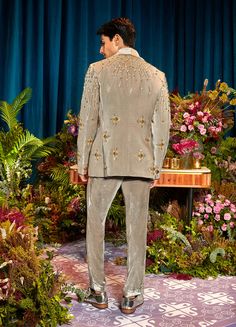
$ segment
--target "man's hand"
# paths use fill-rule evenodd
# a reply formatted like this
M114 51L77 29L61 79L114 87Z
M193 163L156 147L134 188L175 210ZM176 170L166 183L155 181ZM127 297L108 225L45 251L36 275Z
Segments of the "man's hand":
M87 183L88 181L88 175L83 175L79 174L79 176L80 180L84 183Z

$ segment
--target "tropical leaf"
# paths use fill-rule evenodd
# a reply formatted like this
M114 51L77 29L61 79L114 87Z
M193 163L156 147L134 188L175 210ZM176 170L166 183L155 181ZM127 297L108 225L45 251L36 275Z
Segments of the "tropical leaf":
M69 170L62 164L58 164L57 166L53 168L50 176L54 182L60 183L61 185L67 187L70 183L69 178L69 174L67 170Z
M32 95L32 89L30 88L25 88L14 100L12 104L9 104L5 101L1 101L0 104L0 115L2 119L7 125L10 131L18 122L17 119L17 115L25 103L27 103L30 99Z

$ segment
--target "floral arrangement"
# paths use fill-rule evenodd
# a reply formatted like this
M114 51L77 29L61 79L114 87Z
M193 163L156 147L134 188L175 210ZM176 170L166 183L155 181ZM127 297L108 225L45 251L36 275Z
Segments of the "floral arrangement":
M178 94L170 93L171 109L171 116L172 122L171 131L170 146L177 154L182 155L184 151L179 151L179 144L187 139L194 140L199 143L199 146L203 146L203 151L206 150L206 146L214 146L224 134L232 125L231 115L225 114L232 106L236 105L236 91L228 86L226 82L217 81L215 88L216 89L207 91L206 88L209 80L205 80L203 89L201 93L195 93L182 97Z
M60 303L68 298L62 289L65 283L62 275L54 271L51 262L52 257L48 254L47 258L40 253L36 247L37 235L37 230L31 226L23 226L17 227L14 222L6 221L0 224L0 321L0 326L26 326L39 327L48 326L55 327L64 323L68 323L72 317L67 307Z
M231 235L232 233L231 231L235 229L236 225L236 207L234 203L227 199L224 195L220 194L216 196L212 196L211 194L207 194L204 198L203 202L199 202L195 204L194 212L193 213L193 217L196 217L199 227L206 229L211 233L215 228L222 232L228 231Z
M175 151L178 154L183 155L191 153L199 148L199 143L194 140L186 139L181 139L179 143L176 143L172 145L172 147Z

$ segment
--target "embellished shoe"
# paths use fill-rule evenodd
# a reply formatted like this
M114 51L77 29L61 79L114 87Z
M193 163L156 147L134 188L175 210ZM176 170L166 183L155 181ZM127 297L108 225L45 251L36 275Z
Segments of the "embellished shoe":
M135 312L136 308L142 305L144 301L143 296L142 294L139 295L130 297L126 297L124 296L121 303L120 309L122 313L127 314L131 314Z
M99 309L104 309L108 308L108 300L107 293L105 292L99 292L94 290L90 288L89 287L88 293L89 294L85 297L84 302L91 304L95 307Z

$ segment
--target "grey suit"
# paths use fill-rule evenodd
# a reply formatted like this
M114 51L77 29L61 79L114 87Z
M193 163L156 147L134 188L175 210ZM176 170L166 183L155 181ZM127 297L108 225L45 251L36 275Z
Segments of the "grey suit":
M128 249L128 274L123 293L126 297L143 293L143 285L145 266L146 232L150 186L150 180L158 178L166 151L169 139L170 115L168 91L164 74L141 58L136 51L130 48L119 49L118 54L90 65L86 75L80 113L80 124L78 138L78 172L83 175L88 174L89 178L87 190L87 253L90 281L90 287L97 291L103 291L105 287L104 263L104 236L106 216L113 199L119 187L121 187L125 198L126 210L126 225Z
M127 176L142 177L154 179L158 178L169 140L169 133L170 117L167 84L164 74L138 56L136 51L129 48L132 54L125 54L121 52L109 58L90 65L86 77L80 115L80 127L78 141L78 171L81 175L88 171L88 175L96 177L117 176Z

